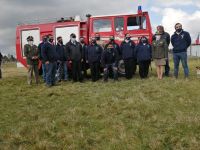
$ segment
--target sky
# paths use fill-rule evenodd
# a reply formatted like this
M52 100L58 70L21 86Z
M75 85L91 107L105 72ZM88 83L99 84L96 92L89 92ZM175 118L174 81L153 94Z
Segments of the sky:
M189 32L194 42L197 37L200 30L200 0L1 0L0 3L0 51L4 54L10 54L15 55L15 38L16 26L20 23L32 22L34 20L41 20L50 19L80 15L83 19L86 14L90 13L90 14L94 15L104 15L115 14L136 13L138 5L142 6L143 11L148 11L150 15L151 22L153 29L154 34L157 25L163 25L166 31L173 35L175 23L179 22L183 24L183 29Z

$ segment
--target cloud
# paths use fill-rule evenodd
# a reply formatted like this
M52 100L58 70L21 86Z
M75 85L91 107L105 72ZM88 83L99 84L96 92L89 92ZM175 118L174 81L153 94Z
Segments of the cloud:
M120 0L82 0L71 1L69 0L40 0L1 0L0 3L1 8L0 19L1 24L0 25L0 49L5 53L10 53L15 54L15 29L18 23L31 22L34 20L39 20L55 18L60 19L58 18L78 15L80 15L83 17L88 13L95 15L113 14L124 13L137 12L137 7L141 2L135 2L128 0L123 0L123 2ZM144 0L143 4L145 5L148 1Z
M174 25L178 22L179 22L183 25L183 29L189 32L190 33L193 40L194 41L196 39L197 35L200 31L199 29L200 19L200 11L196 11L193 13L188 13L180 9L166 8L165 8L162 13L163 17L162 20L162 24L165 28L165 30L169 32L171 34L173 34L175 29L174 30Z

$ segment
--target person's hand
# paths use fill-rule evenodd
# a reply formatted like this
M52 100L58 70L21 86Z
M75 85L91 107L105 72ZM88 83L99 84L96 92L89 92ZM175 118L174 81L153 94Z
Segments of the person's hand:
M104 68L104 72L107 71L107 68Z
M86 63L88 63L88 60L86 60Z
M49 63L49 61L46 61L45 64L48 65Z
M71 59L69 62L70 63L72 63Z

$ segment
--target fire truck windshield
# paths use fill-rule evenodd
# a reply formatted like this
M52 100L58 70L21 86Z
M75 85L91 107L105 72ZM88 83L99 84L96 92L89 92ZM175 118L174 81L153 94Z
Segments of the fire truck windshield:
M115 29L117 32L125 30L124 29L124 18L122 17L117 17L117 19L116 17L114 21Z
M127 24L127 30L135 30L142 29L146 29L146 17L142 16L131 16L133 17L128 17Z
M110 19L97 19L99 20L94 20L93 27L93 32L111 32L112 30L112 23Z

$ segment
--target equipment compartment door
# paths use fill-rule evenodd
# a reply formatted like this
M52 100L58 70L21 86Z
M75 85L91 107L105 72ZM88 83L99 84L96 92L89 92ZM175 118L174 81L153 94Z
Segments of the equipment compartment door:
M76 33L76 40L79 41L80 35L80 30L78 25L74 25L76 26L70 26L60 27L56 27L55 30L55 37L56 39L55 40L57 44L57 37L61 36L63 40L63 42L65 45L68 41L69 43L70 38L70 34L74 33L75 35Z

